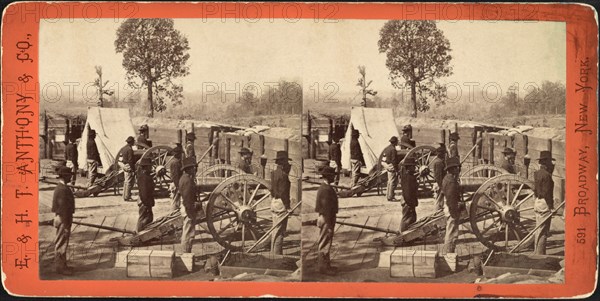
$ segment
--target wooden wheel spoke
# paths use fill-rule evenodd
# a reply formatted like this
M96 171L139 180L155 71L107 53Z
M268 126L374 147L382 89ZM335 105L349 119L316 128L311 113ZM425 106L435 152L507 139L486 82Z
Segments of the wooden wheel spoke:
M501 206L495 201L497 200L495 200L485 192L481 193L492 202L497 208L501 209Z
M250 201L246 199L247 195L247 181L244 181L243 189L242 202L243 205L246 205L247 201Z
M491 225L485 228L481 231L481 235L483 235L496 226L497 222L498 221L494 221Z
M233 226L233 221L232 221L229 223L224 227L220 229L219 228L218 235L220 235L224 233L222 232L226 232L225 231Z
M218 209L224 210L229 212L233 212L233 209L221 206L214 204L214 207Z
M521 184L518 189L515 195L510 203L510 205L514 204L518 197L521 191L524 186L524 184Z
M509 227L508 222L505 226L505 248L508 249L509 235Z
M520 209L517 211L522 212L529 211L534 209L533 206L532 207L522 208L524 209Z
M535 195L533 194L535 193L531 193L514 206L514 207L518 209L518 208L530 198Z
M227 196L225 194L222 190L221 193L220 193L223 198L230 204L235 208L236 208L240 207Z
M250 205L250 202L255 198L258 191L261 185L259 184L260 185L256 185L256 187L252 194L251 195L248 201L248 205Z
M520 219L524 219L529 220L535 222L535 219L528 217L524 216L520 216Z
M261 212L266 210L270 210L270 206L268 207L264 207L259 209L255 209L254 211L255 213L257 212Z
M270 196L270 192L266 194L261 198L249 207L251 207L253 209L257 207L258 205L259 204L269 197Z

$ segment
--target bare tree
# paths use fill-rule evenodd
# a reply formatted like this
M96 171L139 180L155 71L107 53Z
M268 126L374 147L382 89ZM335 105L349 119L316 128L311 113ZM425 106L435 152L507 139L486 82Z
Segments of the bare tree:
M362 95L362 100L361 105L366 108L368 103L368 99L367 95L369 95L373 96L377 95L377 91L375 91L372 89L368 89L372 82L372 80L367 83L366 80L366 67L364 66L358 66L359 72L361 76L358 80L357 87L358 85L361 89Z

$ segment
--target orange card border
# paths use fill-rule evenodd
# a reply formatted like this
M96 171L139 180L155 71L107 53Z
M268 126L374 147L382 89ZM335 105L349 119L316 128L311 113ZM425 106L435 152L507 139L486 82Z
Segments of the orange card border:
M597 275L597 181L597 101L598 26L592 6L577 4L475 4L429 3L425 4L303 3L190 3L78 2L68 3L16 2L5 8L2 23L2 197L2 261L3 285L11 294L25 296L231 296L344 297L469 297L480 296L529 297L571 297L588 295L595 290ZM38 236L37 166L39 155L38 141L34 135L39 128L38 33L40 19L71 18L131 18L238 18L241 22L258 18L287 19L291 22L298 19L313 19L317 22L323 22L327 19L414 19L512 21L526 22L545 21L566 22L567 52L567 66L566 155L566 207L565 278L565 284L533 284L511 285L504 284L398 283L322 283L300 282L289 283L209 282L180 281L40 280L37 251L32 245L37 244ZM587 104L589 133L576 130L581 102ZM33 62L17 60L17 43L27 41L32 45L26 50ZM32 222L30 227L15 223L16 215L27 211ZM580 149L587 152L587 171L579 173ZM579 91L577 85L582 83L582 69L587 70L587 83L591 90ZM30 257L29 268L21 269L15 266L15 261L25 257ZM16 134L21 135L19 142L25 154L18 160L15 150L17 141ZM27 162L34 173L22 175L17 168ZM578 229L586 229L585 243L577 243ZM16 195L16 189L32 192L32 195ZM32 237L28 244L22 244L22 235ZM580 187L582 178L587 179L587 191ZM584 208L590 214L577 214L577 207ZM24 74L32 76L31 81L25 82ZM17 115L17 104L30 106L21 108ZM27 134L34 139L22 138Z

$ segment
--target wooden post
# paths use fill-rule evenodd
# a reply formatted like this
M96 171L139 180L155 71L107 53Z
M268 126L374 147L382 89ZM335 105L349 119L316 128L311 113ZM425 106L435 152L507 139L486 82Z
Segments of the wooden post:
M331 144L333 139L333 122L332 118L329 118L329 127L328 140L329 144Z
M66 119L66 125L65 142L71 141L70 140L70 132L71 134L70 125L70 121L67 117Z
M480 145L477 140L478 140L479 133L480 132L475 130L473 133L475 138L474 145L475 149L473 153L473 166L479 165L478 164L478 156Z
M308 157L312 159L313 158L312 153L313 155L313 147L312 128L312 122L311 118L310 111L307 111L307 126L308 146Z
M445 146L446 142L446 138L445 131L446 130L442 129L440 131L440 142L444 144Z
M265 149L265 139L263 135L259 135L259 144L261 157L265 155L266 150ZM263 179L266 178L266 173L265 175L266 169L266 165L262 165L261 163L261 175Z
M492 138L489 138L489 164L494 164L494 140L496 139Z
M227 137L226 140L226 156L225 161L226 159L226 164L231 164L231 138Z
M551 139L547 139L547 149L552 155L552 141Z
M454 132L458 133L458 126L456 122L454 125Z
M44 131L43 135L44 143L44 158L47 159L49 158L48 145L49 141L48 136L48 124L47 113L48 112L44 111Z
M182 139L183 131L182 129L178 129L177 132L177 139L178 143L182 144Z
M211 156L212 160L211 164L216 164L218 161L218 147L219 145L218 140L220 136L218 131L214 129L213 134L213 140L214 146L211 150Z
M289 152L289 141L288 139L284 139L284 142L283 149L285 152Z

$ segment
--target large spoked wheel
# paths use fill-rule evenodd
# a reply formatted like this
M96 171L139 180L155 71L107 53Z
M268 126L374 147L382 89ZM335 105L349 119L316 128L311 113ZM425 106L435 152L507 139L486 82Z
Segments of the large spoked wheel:
M473 195L470 207L470 222L472 230L480 242L491 249L499 251L508 251L518 244L535 228L536 222L533 207L535 198L533 190L535 185L527 179L511 174L505 174L488 179ZM520 250L529 247L532 241L530 237L521 245Z
M269 182L254 175L248 174L240 174L228 178L219 184L210 195L206 211L207 226L213 237L224 248L234 251L246 251L266 234L273 226L273 218L270 210L271 198ZM263 241L269 241L266 237Z
M154 180L156 189L163 191L167 190L172 180L169 170L170 163L172 159L172 148L168 146L154 146L145 151L140 158L150 158L152 162L152 173Z
M468 169L461 174L461 177L476 177L491 178L499 175L506 174L509 172L502 168L489 164L480 164Z
M436 148L432 146L422 145L411 149L406 155L405 158L412 156L416 162L416 170L418 173L417 178L419 186L419 190L423 192L433 192L433 185L435 182L432 169L430 165L436 156Z

